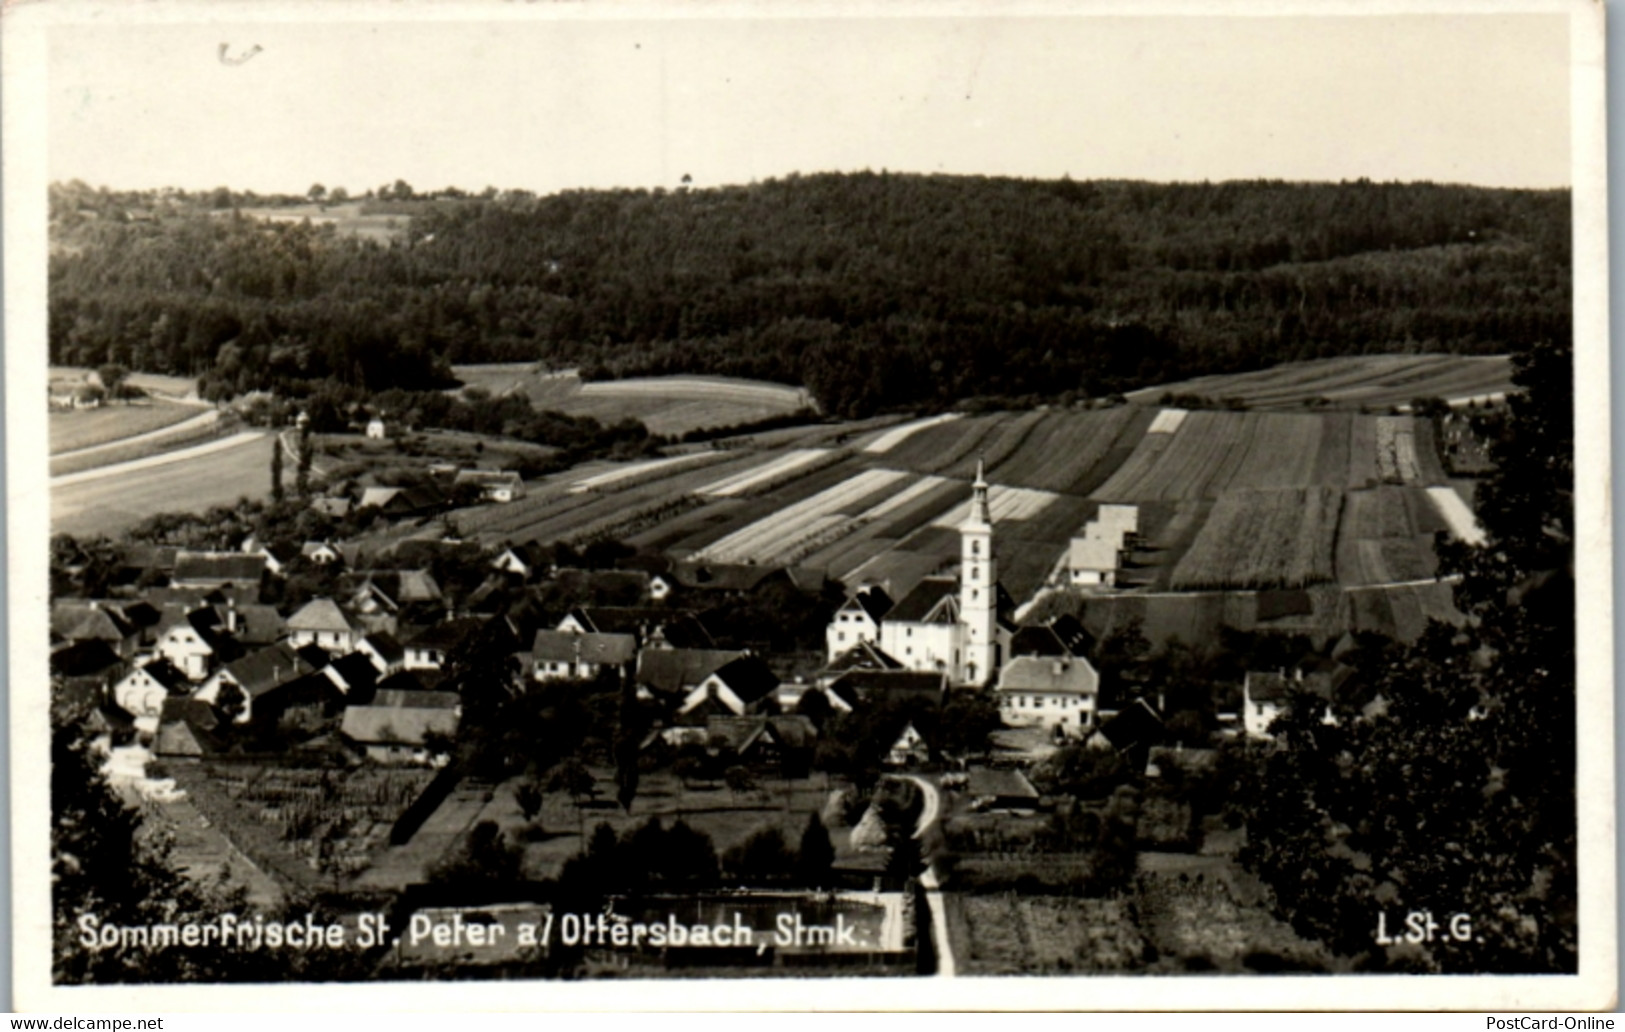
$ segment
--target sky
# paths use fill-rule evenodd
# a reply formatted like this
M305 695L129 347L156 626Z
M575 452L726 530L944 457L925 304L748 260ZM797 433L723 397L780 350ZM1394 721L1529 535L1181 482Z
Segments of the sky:
M47 48L49 177L126 189L166 186L302 193L314 182L359 192L401 179L425 189L675 187L686 174L700 187L827 171L880 170L1052 178L1375 180L1432 180L1498 186L1570 186L1568 21L1562 14L1318 17L835 17L636 20L588 17L462 22L286 23L53 26Z

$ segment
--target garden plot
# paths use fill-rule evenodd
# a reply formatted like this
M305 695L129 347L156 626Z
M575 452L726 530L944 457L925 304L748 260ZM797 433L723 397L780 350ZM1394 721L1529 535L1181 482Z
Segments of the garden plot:
M695 493L717 497L728 497L747 494L757 490L764 490L788 476L805 470L814 464L832 459L838 454L828 449L796 449L782 454L754 468L722 478L697 489Z
M920 431L962 418L960 413L946 413L940 415L895 427L885 432L864 446L861 450L869 454L882 454L890 451Z
M1376 418L1376 455L1379 477L1385 483L1415 484L1422 480L1416 453L1413 420L1408 417L1381 416Z
M1172 574L1171 585L1174 589L1299 587L1335 579L1333 552L1342 500L1340 492L1325 488L1264 491L1237 491L1224 494Z
M953 904L960 920L950 926L962 934L955 936L955 952L960 971L971 975L1118 972L1142 968L1146 949L1126 900L1031 895L1024 893L1007 892L989 895L955 894Z

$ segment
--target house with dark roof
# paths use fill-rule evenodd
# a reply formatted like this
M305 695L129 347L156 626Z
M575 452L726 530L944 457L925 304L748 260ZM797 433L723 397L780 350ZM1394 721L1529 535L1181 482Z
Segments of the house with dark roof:
M753 766L773 765L782 769L786 776L793 777L809 769L818 736L818 729L807 717L795 715L710 716L703 725L708 751L738 763Z
M1070 615L1062 615L1045 624L1020 626L1012 633L1008 652L1009 656L1086 658L1095 648L1095 640L1076 618Z
M966 778L965 793L970 797L972 810L1032 811L1037 809L1041 795L1021 771L978 767L968 772Z
M321 672L345 698L347 703L352 704L370 699L373 695L379 675L369 656L359 650L330 660Z
M349 706L344 712L340 730L343 736L363 750L368 759L381 764L413 764L436 765L444 762L444 757L434 752L435 738L451 739L455 737L460 723L459 709L436 705Z
M267 568L267 557L263 554L245 554L241 552L199 552L182 550L177 555L175 567L170 579L173 586L210 588L228 584L243 586L258 586Z
M710 674L745 654L734 650L667 648L645 648L639 651L635 676L639 698L660 700L675 704L688 697Z
M397 687L381 689L376 693L370 705L376 707L432 708L452 709L460 709L462 700L456 692L406 689ZM396 683L404 683L394 679L390 679Z
M331 599L319 598L309 602L290 617L286 624L290 642L296 647L313 644L327 650L342 653L353 651L363 634L360 628Z
M461 617L420 628L404 636L405 668L409 670L440 670L451 654L486 628L488 621L477 617Z
M756 711L764 699L772 698L779 683L778 676L757 656L745 654L724 664L707 675L684 698L677 708L677 718L684 723L698 723L710 716L736 716Z
M1317 669L1299 667L1289 671L1247 671L1243 685L1243 728L1249 737L1271 739L1270 726L1289 709L1291 697L1302 692L1326 702L1322 721L1336 723L1329 704L1338 698L1355 674L1354 668L1332 662Z
M228 633L219 613L214 606L203 606L192 609L165 606L155 644L155 651L173 664L194 682L201 681L219 664L237 658L242 650Z
M437 606L443 599L442 589L428 570L415 569L411 570L379 570L349 575L343 581L343 590L352 609L364 615L379 613L397 614L407 607L422 605Z
M368 656L380 676L386 676L405 669L405 648L390 634L379 631L370 631L357 643L356 650Z
M65 642L102 641L124 659L132 658L140 645L141 628L127 620L116 605L99 601L59 600L52 603L51 614L51 631Z
M942 705L946 697L949 683L947 673L890 669L878 670L856 669L847 672L822 688L833 708L844 713L863 706L875 706L892 702L917 701L936 707Z
M1089 745L1099 748L1111 748L1138 758L1138 764L1142 769L1152 747L1161 743L1165 736L1165 727L1160 717L1145 699L1138 699L1100 723L1098 729L1088 740Z
M630 634L578 633L546 629L535 632L529 661L533 678L538 681L571 679L578 680L592 680L608 669L627 673L637 661L637 640Z
M226 696L240 697L241 708L235 718L238 723L246 723L256 716L256 707L268 696L296 682L316 674L327 664L326 656L314 664L286 641L255 651L222 667L209 677L193 696L223 710L227 707Z
M903 670L903 664L880 648L877 644L867 641L861 641L830 661L817 675L818 683L827 685L847 673L852 671Z
M240 645L251 647L263 647L282 639L286 633L286 622L274 606L254 603L230 605L227 617L228 630Z
M126 672L125 662L106 641L88 640L70 644L53 652L50 657L51 677L65 687L72 697L90 699L98 704L110 697L110 689Z
M832 663L841 655L864 644L878 647L881 623L894 606L894 602L881 586L863 586L851 595L836 611L826 631L827 655Z
M630 634L643 646L663 647L677 649L715 649L715 640L702 622L691 612L651 606L596 606L572 608L556 627L561 631Z
M166 698L185 695L192 687L183 673L167 660L155 659L131 670L113 685L113 701L132 717L157 719Z
M195 698L173 697L165 700L158 718L158 727L153 746L154 754L168 758L200 758L220 751L221 744L217 731L219 727L218 716L210 705Z

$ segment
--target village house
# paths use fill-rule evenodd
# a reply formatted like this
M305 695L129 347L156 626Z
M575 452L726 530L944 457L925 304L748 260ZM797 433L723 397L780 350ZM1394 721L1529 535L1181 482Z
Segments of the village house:
M546 629L537 631L533 639L530 660L532 675L535 681L572 679L577 680L593 680L607 669L626 673L636 661L638 652L636 638L626 634L578 633Z
M210 705L194 698L172 697L165 700L158 717L158 725L152 749L155 755L171 759L196 759L219 752L222 745L216 732L219 726L218 716Z
M240 652L214 608L205 606L192 609L181 607L167 607L155 644L155 651L170 662L194 682L203 680L216 665L236 657Z
M760 658L746 653L708 673L684 698L678 707L677 716L682 723L698 723L710 716L742 715L754 711L763 700L773 697L780 680Z
M300 547L300 555L309 562L319 566L327 566L343 562L343 554L332 541L306 541Z
M390 675L405 669L406 650L391 634L372 630L362 637L355 646L357 651L367 656L381 677Z
M507 503L524 496L525 491L523 482L518 473L510 471L472 470L460 470L453 481L453 488L471 486L478 489L483 500L501 503Z
M167 660L155 659L143 665L135 667L113 686L113 700L123 711L140 720L145 717L153 725L146 730L156 730L156 721L165 700L173 696L184 695L191 687L184 674Z
M1102 504L1094 518L1085 525L1084 534L1070 541L1067 563L1068 581L1074 586L1115 586L1125 552L1134 547L1138 537L1138 507L1133 505Z
M384 440L388 438L388 431L386 423L381 415L375 415L366 423L365 436L370 440Z
M194 697L223 710L229 709L229 699L241 704L234 717L235 723L246 723L255 717L255 709L266 697L283 690L298 681L318 673L328 662L325 656L299 650L286 641L255 651L220 668L195 692Z
M657 700L674 707L687 697L713 672L745 654L734 650L643 647L639 652L635 676L638 697L645 700Z
M923 764L929 761L929 745L911 720L905 725L888 750L884 758L885 765L893 767L904 767Z
M482 630L486 621L476 617L462 617L423 627L405 639L405 669L410 670L440 670L454 651Z
M894 602L881 586L862 586L848 598L836 612L826 632L827 655L832 663L840 655L864 643L874 645L879 643L881 623L894 606Z
M98 601L60 600L52 603L51 616L51 632L66 643L100 641L106 644L121 658L131 659L142 645L142 628L127 618L117 605Z
M1099 676L1086 658L1025 656L1012 659L1002 668L996 692L1001 720L1010 727L1038 727L1060 734L1079 736L1094 724L1099 692Z
M558 624L557 629L573 633L610 633L629 634L636 638L642 648L667 648L697 650L714 649L715 641L698 617L691 612L657 607L629 606L573 607Z
M361 704L371 700L379 677L379 672L368 655L359 650L332 660L320 671L345 698L348 705Z
M1306 671L1300 667L1289 671L1247 671L1243 684L1243 729L1248 738L1271 739L1270 726L1290 708L1290 699L1296 693L1305 692L1326 702L1321 720L1329 725L1337 723L1329 704L1349 682L1355 672L1352 668L1338 664L1325 669Z
M863 706L874 707L891 703L916 702L939 708L946 699L950 682L945 672L884 669L879 670L853 669L827 683L811 685L799 706L810 705L807 694L823 694L834 712L850 712Z
M331 599L319 598L311 601L289 617L286 624L290 642L295 648L313 644L330 652L345 653L354 650L363 633Z
M442 589L428 570L409 569L405 570L378 570L346 575L341 582L349 606L361 615L369 616L381 614L395 616L410 607L438 606L443 598Z
M436 751L436 738L447 744L455 737L460 722L459 711L454 707L409 704L392 705L351 706L345 709L340 729L342 735L362 749L368 759L378 764L405 764L438 765L445 763L445 756Z

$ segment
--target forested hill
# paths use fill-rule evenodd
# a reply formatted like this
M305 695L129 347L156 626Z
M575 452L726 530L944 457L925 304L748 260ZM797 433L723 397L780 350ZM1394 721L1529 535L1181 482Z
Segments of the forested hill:
M1143 184L869 174L800 176L743 187L672 192L600 191L411 201L411 232L391 246L307 225L271 223L208 210L207 199L153 198L137 215L86 220L72 204L54 203L50 333L52 361L84 365L115 360L148 371L202 374L215 395L329 377L374 388L437 386L451 362L542 360L599 377L674 372L722 373L807 384L827 410L849 416L900 405L932 406L976 395L1102 395L1166 381L1296 359L1382 351L1504 352L1567 335L1570 316L1569 193L1512 191L1425 184Z

